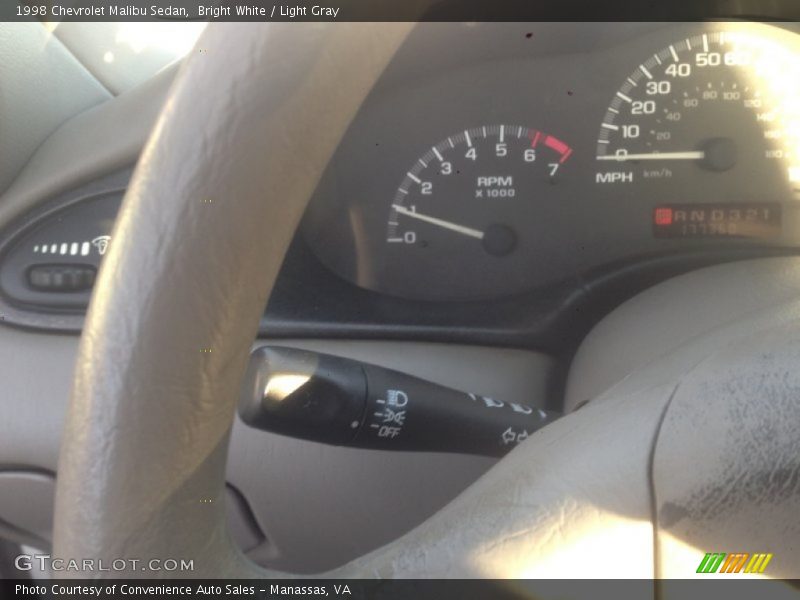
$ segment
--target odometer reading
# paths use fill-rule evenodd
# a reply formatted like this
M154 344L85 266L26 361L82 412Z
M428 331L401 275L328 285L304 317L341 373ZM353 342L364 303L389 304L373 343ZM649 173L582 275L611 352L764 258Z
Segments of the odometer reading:
M764 239L778 237L781 232L781 206L777 203L733 204L725 203L716 204L677 204L655 207L653 215L653 230L656 237L663 238L711 238L724 237Z

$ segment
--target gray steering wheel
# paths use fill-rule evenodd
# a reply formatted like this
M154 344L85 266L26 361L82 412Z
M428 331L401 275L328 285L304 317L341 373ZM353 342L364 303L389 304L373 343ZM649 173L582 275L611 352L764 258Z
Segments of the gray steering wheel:
M223 507L226 453L240 385L257 326L284 255L307 202L349 122L412 26L411 24L215 24L209 27L181 72L134 174L98 281L83 334L58 471L54 556L67 559L192 558L196 575L209 578L286 576L251 565L235 548L226 532ZM800 269L792 258L716 267L663 284L611 318L612 330L593 334L576 361L573 377L587 375L603 352L624 351L631 339L652 338L652 331L635 330L630 317L650 314L668 330L662 298L690 304L712 279L719 293L732 298L756 281L771 282L769 301L736 308L738 317L702 328L582 408L532 436L440 512L402 538L329 574L338 577L460 577L691 576L705 552L742 550L773 552L770 575L799 577L800 559L791 545L800 533L800 346L798 332ZM111 571L112 576L141 576L140 571ZM609 548L625 548L628 561Z

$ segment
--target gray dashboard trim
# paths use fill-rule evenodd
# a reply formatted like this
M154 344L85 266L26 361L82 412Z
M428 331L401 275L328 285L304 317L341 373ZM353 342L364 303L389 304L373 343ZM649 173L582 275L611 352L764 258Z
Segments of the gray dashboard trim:
M251 558L262 564L306 573L330 568L388 542L406 532L446 504L495 462L489 458L440 454L368 452L355 449L330 447L265 433L247 427L235 421L227 471L228 481L244 495L268 541L251 551ZM3 383L3 417L0 421L0 470L10 469L55 472L78 342L78 337L25 332L0 325L0 379ZM279 344L341 355L405 371L446 385L464 388L512 401L542 404L554 363L546 355L520 350L411 342L280 340Z
M131 174L129 169L125 169L57 196L50 201L32 208L5 230L0 241L0 257L5 256L15 245L19 236L30 227L56 213L73 205L105 194L116 193L123 196ZM57 312L53 311L37 311L34 307L16 305L0 292L0 321L7 325L26 328L45 329L61 333L74 333L82 331L86 310Z
M16 23L0 23L0 80L3 84L0 99L0 190L6 189L37 149L63 122L95 105L105 102L112 96L67 49L39 23L20 22Z
M0 227L4 227L30 209L61 194L98 179L112 172L134 165L156 121L178 67L174 65L164 70L145 83L117 97L78 115L66 122L41 145L13 183L0 198Z
M168 22L131 25L126 23L103 22L74 22L62 21L53 29L53 33L61 42L110 93L116 96L145 82L158 72L180 58L181 48L193 41L180 35L180 30L191 32L203 27L204 23L172 23Z

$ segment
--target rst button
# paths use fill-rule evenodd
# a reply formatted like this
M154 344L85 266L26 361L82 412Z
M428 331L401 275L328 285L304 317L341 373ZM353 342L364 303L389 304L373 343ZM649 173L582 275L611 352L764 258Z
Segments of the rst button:
M29 286L35 290L42 292L77 292L86 290L91 288L94 282L96 274L95 267L87 265L61 264L32 265L28 270L27 277Z

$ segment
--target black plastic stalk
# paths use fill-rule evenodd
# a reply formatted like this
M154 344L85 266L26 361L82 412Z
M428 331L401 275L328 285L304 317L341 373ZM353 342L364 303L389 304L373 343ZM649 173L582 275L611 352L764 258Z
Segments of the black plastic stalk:
M475 394L462 392L399 372L358 361L297 349L265 346L254 351L248 368L239 411L241 418L251 426L279 434L334 445L384 450L448 452L502 457L533 433L561 415L522 404L506 402Z

